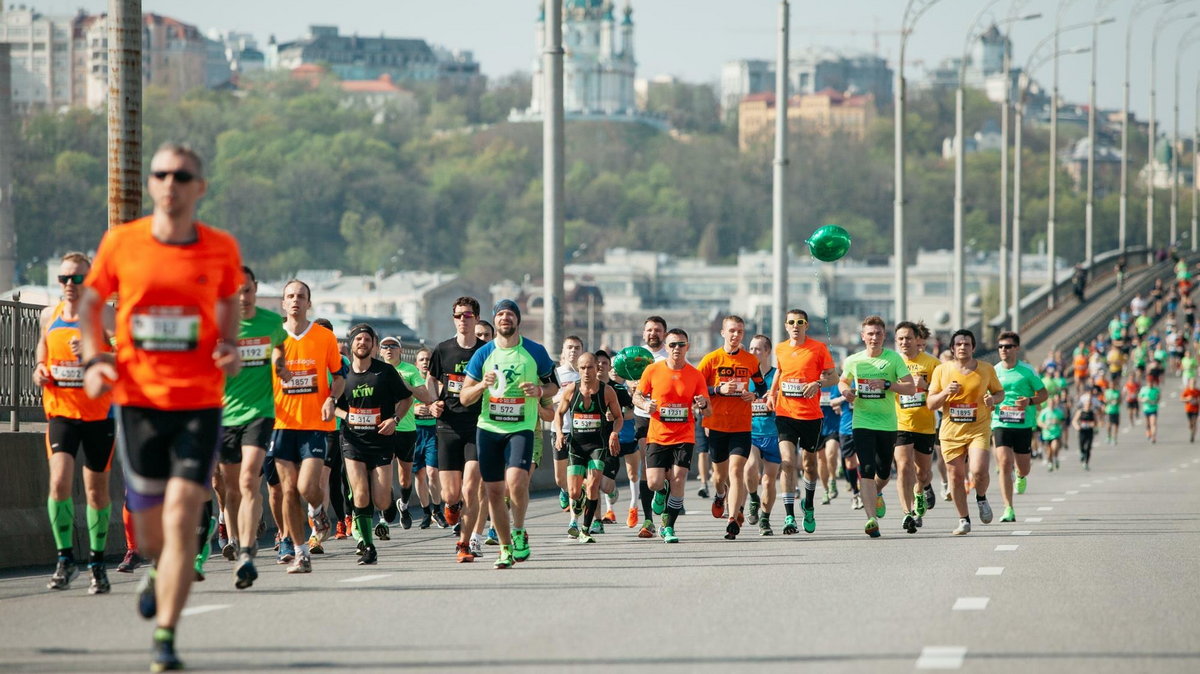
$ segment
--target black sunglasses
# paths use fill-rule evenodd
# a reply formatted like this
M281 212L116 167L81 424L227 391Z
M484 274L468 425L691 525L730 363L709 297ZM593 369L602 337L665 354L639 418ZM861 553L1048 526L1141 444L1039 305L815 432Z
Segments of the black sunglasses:
M180 183L189 183L198 177L191 172L184 170L177 170L175 171L152 171L151 174L157 180L162 181L170 176L174 177L175 182Z
M683 348L688 346L688 342L671 342L667 344L667 348Z
M477 315L473 312L469 311L464 311L464 312L453 314L453 318L460 320L468 318L473 318Z
M998 344L997 347L999 349L1008 349L1015 348L1018 346L1015 344Z
M60 284L65 285L69 282L73 283L76 285L82 285L86 275L84 274L73 274L71 275L58 275L57 278Z

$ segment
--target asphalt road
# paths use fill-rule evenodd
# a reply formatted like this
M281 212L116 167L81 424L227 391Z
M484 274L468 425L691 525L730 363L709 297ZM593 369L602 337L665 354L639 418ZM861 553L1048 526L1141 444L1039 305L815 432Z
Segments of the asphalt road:
M990 490L997 519L963 537L951 536L956 513L940 499L915 536L902 532L891 486L880 540L862 534L863 515L850 509L846 492L829 506L818 506L816 534L762 538L749 532L730 543L689 484L688 508L677 528L681 545L639 539L621 524L590 546L565 539L566 517L551 497L536 500L529 523L533 558L509 571L493 570L494 548L474 564L456 564L448 531L393 528L393 540L381 543L379 565L356 567L351 540L331 542L310 576L289 576L268 561L252 590L235 591L226 560L210 559L208 580L195 588L176 643L190 670L202 671L302 670L310 671L466 670L473 667L514 671L771 671L898 672L932 667L971 671L1200 672L1200 450L1187 442L1180 404L1165 404L1163 437L1154 447L1144 442L1139 428L1123 432L1118 447L1097 446L1091 472L1082 471L1071 449L1058 473L1037 466L1017 504L1017 524L1001 524L998 485ZM48 568L0 576L0 670L69 672L146 671L152 627L134 612L135 576L112 572L113 593L88 597L83 575L65 593L45 590ZM1176 396L1178 383L1170 382L1163 398Z

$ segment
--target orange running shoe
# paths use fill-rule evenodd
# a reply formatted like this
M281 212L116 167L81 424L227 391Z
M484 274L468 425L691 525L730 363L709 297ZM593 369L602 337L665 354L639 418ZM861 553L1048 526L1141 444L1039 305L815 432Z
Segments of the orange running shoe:
M339 540L347 538L347 533L346 524L344 520L339 520L336 525L335 538Z
M721 519L725 517L725 501L724 497L715 497L711 507L711 513L714 518Z
M444 515L448 524L452 526L458 524L460 520L460 513L462 505L460 502L456 504L452 505L447 504L444 509Z
M637 528L640 521L638 507L633 507L628 510L627 525L628 528Z
M602 519L603 523L607 524L616 522L615 513L612 509L606 511Z
M739 510L736 517L737 522L739 526L745 523L745 516L743 511Z
M466 563L473 562L475 558L473 554L471 553L467 544L459 542L460 543L456 543L456 555L458 563Z
M648 518L643 524L637 535L640 538L648 539L654 537L655 533L655 528L653 523Z

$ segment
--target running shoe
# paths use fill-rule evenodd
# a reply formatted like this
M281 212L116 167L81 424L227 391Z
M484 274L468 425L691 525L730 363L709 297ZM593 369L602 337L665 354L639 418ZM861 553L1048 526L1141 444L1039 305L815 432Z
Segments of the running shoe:
M312 573L311 559L308 555L299 555L285 571L290 574Z
M830 480L829 495L831 499L836 499L839 494L837 487L836 480Z
M714 498L711 508L712 515L714 518L721 519L725 517L725 498L719 496Z
M673 527L663 527L662 532L662 540L666 543L671 544L678 543L679 539L675 533Z
M156 634L155 642L152 651L151 672L177 671L184 669L184 665L176 653L174 647L173 640L169 639L158 639Z
M852 497L851 502L851 506L852 510L858 510L864 507L862 502L861 495L855 492Z
M356 542L356 555L360 556L364 553L366 548L366 544L364 540L358 539Z
M448 527L449 525L443 512L443 508L439 505L432 509L434 522L438 528L444 529Z
M157 572L153 565L141 580L135 593L138 613L145 619L151 619L156 615L157 609L155 586Z
M497 533L494 527L488 527L485 537L484 543L487 545L493 545L491 546L499 545L499 541Z
M315 534L309 538L308 542L311 554L324 554L323 546L320 539Z
M131 573L143 563L144 561L136 550L128 549L122 561L117 567L117 571L123 573Z
M865 533L870 537L875 538L880 537L880 530L876 518L870 518L867 522L864 528Z
M1027 487L1027 477L1023 476L1018 476L1015 483L1016 489L1017 494L1025 494Z
M923 517L919 516L915 516L914 519L915 526L918 528L922 528L923 526Z
M952 494L948 483L943 481L942 486L942 497L944 501L951 502L952 500Z
M977 500L977 505L980 519L982 523L987 524L991 523L993 519L993 512L986 499L982 500Z
M78 569L74 561L65 557L59 557L57 561L56 568L50 580L47 584L47 589L58 590L64 590L69 588L71 582L78 574Z
M924 492L927 510L932 510L936 504L936 493L930 484L925 486L923 490Z
M459 542L455 544L456 552L456 558L458 563L464 563L473 562L475 557L471 553L467 544Z
M797 534L799 530L797 526L795 517L791 515L786 515L784 521L784 526L782 532L785 535L792 535Z
M219 521L217 527L217 544L219 548L223 550L227 546L229 542L226 525L223 521Z
M226 542L224 546L222 546L222 556L229 561L234 561L236 558L237 546L238 548L237 542L231 540Z
M347 536L347 532L346 525L344 519L337 522L335 533L335 540L344 540Z
M468 550L474 558L482 557L482 542L480 538L474 535L472 535L469 540L468 545Z
M377 550L374 545L367 546L362 555L358 558L357 563L359 565L372 565L376 564L378 559Z
M585 544L590 543L595 543L595 539L587 532L581 531L576 538L577 542Z
M728 540L735 540L740 531L740 526L735 518L730 518L728 522L724 538ZM670 528L664 527L663 530L665 539L665 532Z
M764 515L760 517L758 524L760 536L773 536L774 533L769 521L769 516Z
M332 525L323 507L322 507L318 513L311 519L313 527L313 532L322 542L328 537L332 529Z
M876 518L883 518L886 514L886 505L884 497L882 494L877 494L875 505Z
M570 500L567 491L560 488L559 501L559 505L561 510L567 510L570 504Z
M925 493L921 490L917 490L914 495L914 508L916 517L922 517L927 511Z
M461 520L453 525L452 531L455 536L459 536L461 533L461 528L462 524Z
M295 550L292 542L289 537L285 537L280 540L278 551L279 549L279 554L277 559L277 563L282 565L287 564L293 561L295 557Z
M583 513L585 500L582 492L578 499L573 499L571 503L571 510L577 517L581 517Z
M702 484L700 488L699 488L697 492L697 496L701 498L709 498L709 492L707 484Z
M427 509L425 512L425 516L421 518L421 523L416 525L423 529L427 529L433 525L433 516Z
M605 524L615 524L617 520L615 514L613 510L609 509L605 513L600 521Z
M1006 506L1002 515L1001 522L1015 522L1015 512L1012 506Z
M638 508L636 507L629 508L626 524L628 528L636 528L640 520Z
M512 553L514 559L519 562L525 561L530 557L531 552L528 540L528 535L526 529L512 529L512 538L513 542Z
M390 540L390 529L385 521L381 519L380 522L375 525L374 531L375 539L383 541Z
M246 589L252 586L258 575L257 570L253 562L253 557L247 552L242 552L239 556L239 563L235 570L235 589Z
M969 520L965 518L960 518L958 526L952 531L953 535L964 535L970 533L971 529L971 524Z
M651 520L647 519L643 523L637 535L640 538L644 539L653 537L655 533L655 526Z
M462 506L460 502L453 505L446 505L444 508L444 519L448 526L458 524L460 520L460 514Z
M567 529L567 536L571 538L576 538L579 533L579 526L576 520L572 519Z
M499 569L507 569L513 567L516 561L514 553L507 547L502 547L499 555L497 559L494 563L494 568Z
M653 493L651 508L654 514L661 515L665 510L667 498L667 492L660 490Z
M912 534L916 533L917 529L915 518L911 513L905 515L902 523L902 527L907 533Z
M411 513L407 505L398 499L396 500L396 506L399 511L401 527L406 530L411 528L413 521Z
M825 490L822 498L821 505L829 505L831 501L831 498L829 490Z
M110 592L111 586L103 563L97 564L90 564L89 569L91 573L91 581L88 591L89 595L106 594Z
M759 521L759 515L760 503L752 499L749 504L749 512L747 518L748 524L753 525Z
M801 502L801 508L803 512L803 528L806 533L811 533L815 532L816 525L815 524L815 508L805 508Z
M602 521L598 520L594 520L587 533L594 535L601 534L605 533L604 525Z

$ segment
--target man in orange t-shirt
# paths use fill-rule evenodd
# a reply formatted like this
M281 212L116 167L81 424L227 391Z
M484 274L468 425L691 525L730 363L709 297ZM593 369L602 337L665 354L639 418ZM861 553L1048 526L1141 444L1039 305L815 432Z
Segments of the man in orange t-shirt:
M785 323L789 339L777 345L775 349L777 372L767 399L768 406L775 411L782 463L780 469L783 479L785 516L783 534L790 535L798 533L794 509L796 494L796 461L798 449L803 449L802 462L805 492L803 505L811 511L816 484L819 477L817 454L824 416L820 406L820 392L823 387L835 385L838 379L831 353L825 344L807 336L808 314L801 309L791 309L786 314Z
M741 348L745 330L744 320L735 314L723 318L721 332L724 342L723 346L705 355L697 369L704 378L711 399L712 413L702 421L713 466L715 494L711 512L716 519L729 515L725 538L732 541L740 532L740 526L744 518L742 512L747 493L744 474L751 447L751 402L767 391L766 383L759 370L757 357ZM730 509L725 508L726 487L730 497Z
M665 341L668 351L668 357L647 367L640 378L633 404L650 415L646 439L645 475L648 487L653 492L652 509L654 513L662 515L660 537L667 543L675 543L679 540L674 531L674 524L683 506L684 489L694 449L696 419L706 417L710 412L706 382L699 371L685 360L689 342L687 332L676 327L667 332Z
M189 147L169 144L159 148L152 159L148 189L155 207L152 215L107 231L86 280L80 312L84 390L95 399L112 390L117 409L118 444L126 477L127 497L142 553L157 560L156 569L149 569L138 592L138 611L146 618L157 616L153 654L155 671L183 668L174 650L174 632L195 575L192 565L198 544L197 528L203 505L210 500L210 479L221 436L221 419L225 377L237 374L242 364L236 347L239 322L238 293L243 281L238 243L230 234L195 221L196 205L206 190L201 159ZM106 351L101 309L105 301L116 295L116 359Z
M1189 429L1189 442L1194 442L1196 432L1197 418L1200 413L1200 390L1193 385L1190 385L1181 391L1180 397L1184 404L1185 412L1187 417Z
M308 503L308 516L318 542L323 541L332 527L324 508L325 497L323 471L329 433L336 431L335 402L342 394L345 381L342 361L336 337L331 331L309 320L307 316L312 304L310 287L302 281L292 280L285 284L283 292L284 328L288 335L283 344L283 359L274 363L278 375L273 381L275 404L275 427L268 455L275 463L283 491L284 529L296 551L294 558L287 559L287 552L281 543L280 563L292 562L287 573L311 573L310 547L304 534L305 517L301 499Z

